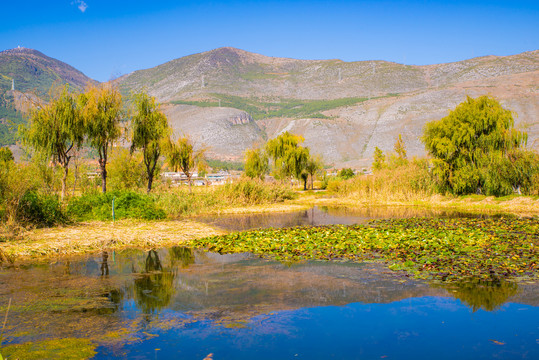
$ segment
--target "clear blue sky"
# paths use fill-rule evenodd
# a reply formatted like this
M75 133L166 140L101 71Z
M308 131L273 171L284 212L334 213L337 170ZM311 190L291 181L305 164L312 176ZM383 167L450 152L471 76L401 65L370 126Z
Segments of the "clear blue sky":
M483 55L508 55L539 49L539 1L482 1L476 0L460 1L293 1L225 1L139 0L125 1L103 0L67 0L29 1L3 1L0 7L0 50L22 46L36 49L75 67L94 79L105 81L112 76L155 66L176 58L225 46L231 46L266 55L304 59L385 60L418 65L456 61Z

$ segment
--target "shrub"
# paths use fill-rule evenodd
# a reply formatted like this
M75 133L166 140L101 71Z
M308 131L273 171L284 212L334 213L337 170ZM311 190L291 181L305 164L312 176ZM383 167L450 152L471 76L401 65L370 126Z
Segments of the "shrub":
M114 202L115 219L130 218L150 220L162 219L166 217L165 211L157 205L155 199L148 195L132 191L112 191L104 194L95 192L86 193L79 197L71 199L68 204L67 210L68 214L78 220L112 220L112 202Z
M60 202L57 195L53 195L41 194L33 190L29 190L20 198L16 211L16 220L23 225L48 226L52 226L56 224L65 222L67 220L66 216L62 210Z

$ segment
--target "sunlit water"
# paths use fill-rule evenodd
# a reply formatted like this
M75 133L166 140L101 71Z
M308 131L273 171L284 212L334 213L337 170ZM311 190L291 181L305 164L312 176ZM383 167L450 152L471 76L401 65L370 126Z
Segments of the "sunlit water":
M86 338L96 344L96 359L203 359L207 357L214 359L406 359L539 359L539 283L452 284L428 283L410 279L404 273L391 271L379 263L306 262L283 264L246 254L223 255L175 247L153 251L129 250L61 260L53 263L23 264L2 268L0 275L0 313L2 321L10 298L12 303L4 333L3 346L52 338ZM352 221L346 215L333 213Z
M445 211L430 209L407 207L377 207L357 208L335 207L321 207L315 206L309 209L291 212L271 213L237 214L201 216L196 219L198 220L231 231L243 231L252 229L267 228L282 228L298 226L318 226L338 224L350 225L355 224L363 224L375 219L403 218L418 217L455 217L472 216L476 217L482 215L477 215L465 214L453 211Z

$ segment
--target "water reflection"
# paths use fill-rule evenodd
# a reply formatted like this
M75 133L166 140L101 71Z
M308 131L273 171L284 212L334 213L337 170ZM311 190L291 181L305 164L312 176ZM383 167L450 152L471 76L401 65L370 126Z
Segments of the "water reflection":
M103 251L102 255L101 272L101 276L108 276L109 274L108 257L108 253L107 251Z
M190 265L195 263L195 257L193 249L186 247L174 246L169 249L169 253L171 261L171 268L175 267L178 262L182 268L186 268Z
M145 314L153 314L168 306L176 290L173 284L174 280L174 273L168 269L164 272L157 250L149 250L145 260L145 270L142 274L137 274L134 280L134 299L141 312Z
M292 212L276 213L242 214L203 216L196 218L200 221L211 224L217 227L232 231L242 231L261 228L281 228L299 226L318 226L340 224L348 225L365 223L374 219L400 218L421 217L448 217L463 216L463 214L457 212L409 207L364 207L360 208L315 206L310 209Z
M443 288L447 289L451 295L460 300L468 306L475 312L481 309L488 311L492 311L496 310L506 303L519 292L518 284L502 280L491 281L469 280L461 282L443 285Z
M334 334L331 341L338 344L340 336L349 336L363 330L350 327L362 323L366 328L378 327L380 334L366 333L379 346L388 335L412 332L407 328L419 324L432 325L424 319L435 317L437 324L458 320L449 335L462 331L484 318L492 319L500 313L508 313L510 305L505 305L503 312L495 311L504 304L518 303L517 309L536 309L539 305L539 283L518 285L509 282L445 284L432 285L425 282L412 280L377 263L349 263L309 261L286 265L247 254L220 255L181 247L148 251L128 250L111 257L108 251L94 257L74 259L62 262L5 269L0 274L0 313L5 312L9 297L14 299L5 333L10 341L21 342L50 337L88 337L110 349L118 349L118 354L123 354L125 344L132 344L133 357L148 341L147 334L161 334L148 347L163 348L183 339L191 339L192 344L182 343L186 348L199 341L209 341L229 333L233 338L259 345L257 338L285 336L284 341L315 330ZM512 312L503 323L503 328L518 329L523 320L521 314ZM322 316L312 323L296 323L294 319L308 319L312 316ZM182 354L188 358L204 358L196 351ZM272 344L272 351L283 347L282 343ZM525 331L538 337L536 324L534 329ZM214 343L204 342L203 350L208 350ZM442 333L447 330L433 327L432 332ZM105 351L100 358L117 354ZM470 312L474 312L475 321L470 324ZM289 357L270 352L276 358ZM162 356L175 357L171 351ZM400 337L394 342L404 343Z

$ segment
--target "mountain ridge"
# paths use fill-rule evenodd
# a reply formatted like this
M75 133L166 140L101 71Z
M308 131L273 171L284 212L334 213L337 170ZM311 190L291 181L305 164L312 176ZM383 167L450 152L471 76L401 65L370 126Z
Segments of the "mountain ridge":
M505 57L489 55L456 62L427 65L406 65L385 61L299 60L287 58L275 58L227 47L178 58L150 69L137 71L121 78L119 83L123 91L145 89L164 103L164 109L176 133L189 133L200 146L215 147L215 154L226 159L241 159L243 150L286 131L294 132L304 136L306 145L315 153L323 155L326 161L336 166L369 167L376 145L384 151L391 151L397 134L402 134L410 156L425 156L425 149L419 139L425 123L442 117L468 96L492 95L499 99L504 106L515 111L517 127L522 127L529 133L530 147L539 149L539 49ZM252 124L250 134L235 132L235 128L227 125L231 107L252 115L266 112L267 116L257 116ZM313 101L325 105L336 99L358 99L335 107L321 106L321 112L275 111L276 108L299 107ZM214 107L208 119L203 118L208 106Z
M455 62L427 65L407 65L380 60L347 62L339 59L309 60L267 56L231 47L225 47L174 59L152 68L134 71L115 80L124 94L144 88L157 98L169 119L175 135L189 134L198 146L205 146L213 157L229 160L240 160L245 149L288 131L302 135L313 153L323 154L326 162L338 166L364 167L369 166L375 146L391 152L397 134L402 134L410 156L425 156L425 150L419 139L425 123L442 117L468 96L492 95L515 113L517 127L528 132L530 148L539 149L539 49L503 57L491 55ZM91 79L73 67L33 49L17 48L0 52L0 91L3 100L17 97L11 90L11 71L19 70L24 76L14 82L17 90L29 91L40 90L42 97L54 81L68 82L76 90L81 90ZM0 136L5 129L5 119L0 119ZM25 75L28 80L26 89L24 83Z

